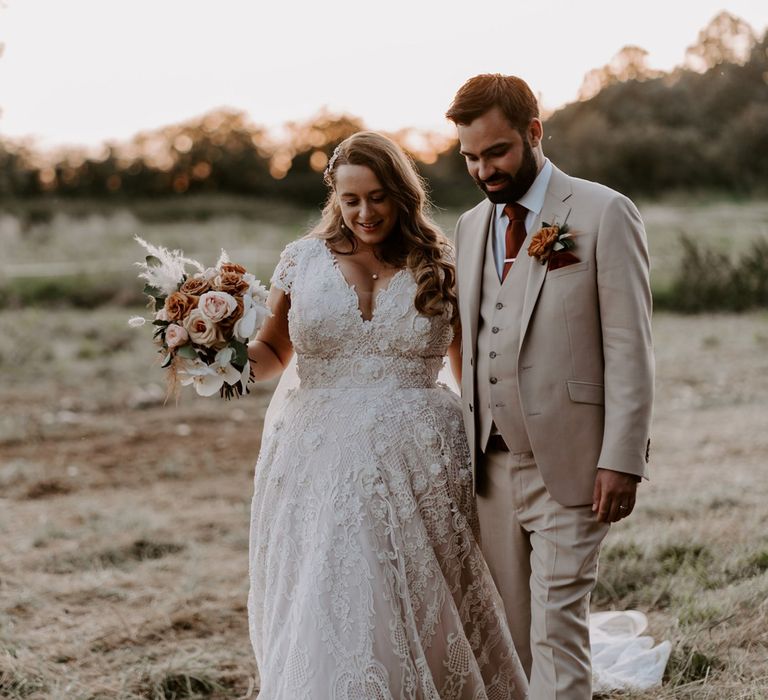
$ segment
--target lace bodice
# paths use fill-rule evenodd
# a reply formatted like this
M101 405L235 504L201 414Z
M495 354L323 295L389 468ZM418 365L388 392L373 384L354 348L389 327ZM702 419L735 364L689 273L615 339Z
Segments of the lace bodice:
M333 255L322 239L305 238L286 246L271 282L290 295L289 330L297 357L297 370L303 387L358 387L370 385L388 385L423 388L434 384L453 334L448 315L428 317L418 312L414 305L416 282L408 269L398 271L386 287L377 293L373 314L370 320L363 319L355 289L347 283Z

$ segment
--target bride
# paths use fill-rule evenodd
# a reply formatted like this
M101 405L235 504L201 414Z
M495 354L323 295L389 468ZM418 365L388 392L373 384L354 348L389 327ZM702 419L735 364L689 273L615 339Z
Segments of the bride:
M345 140L335 151L324 176L330 190L320 223L306 237L287 246L274 273L269 301L273 314L248 349L255 379L267 379L283 372L295 351L299 386L289 391L266 428L256 469L251 518L249 624L261 682L259 700L494 699L527 697L527 682L515 652L500 599L480 551L466 440L458 397L436 381L446 352L455 368L460 366L453 262L449 243L426 214L426 194L412 163L394 142L377 133L361 132Z

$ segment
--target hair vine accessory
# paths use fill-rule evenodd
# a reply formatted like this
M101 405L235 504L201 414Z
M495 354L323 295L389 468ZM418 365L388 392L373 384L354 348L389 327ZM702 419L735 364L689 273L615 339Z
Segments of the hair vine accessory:
M334 150L329 160L326 168L324 172L324 177L329 177L332 171L336 161L339 155L340 149L340 145L337 145Z

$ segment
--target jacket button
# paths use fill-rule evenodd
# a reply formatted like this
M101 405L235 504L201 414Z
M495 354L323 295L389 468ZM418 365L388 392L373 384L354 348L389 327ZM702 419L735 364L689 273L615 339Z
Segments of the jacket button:
M497 327L495 326L491 328L492 333L496 334L498 333L500 329Z
M497 353L495 351L491 351L489 354L489 356L492 360L493 359L497 357Z
M504 306L503 303L499 302L497 302L495 306L495 307L497 310L501 310L503 307Z
M498 381L499 380L495 377L491 377L490 379L490 383L492 384L496 384Z
M469 404L469 410L471 414L473 412L473 408L472 404Z

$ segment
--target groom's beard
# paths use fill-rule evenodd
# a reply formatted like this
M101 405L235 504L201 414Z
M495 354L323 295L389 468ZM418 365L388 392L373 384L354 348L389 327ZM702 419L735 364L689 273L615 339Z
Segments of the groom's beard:
M478 186L492 203L513 203L519 200L529 189L535 180L538 173L537 165L530 142L525 138L523 145L523 158L517 173L513 176L508 174L498 173L486 181L474 180ZM500 182L506 182L505 186L501 189L489 192L486 185Z

